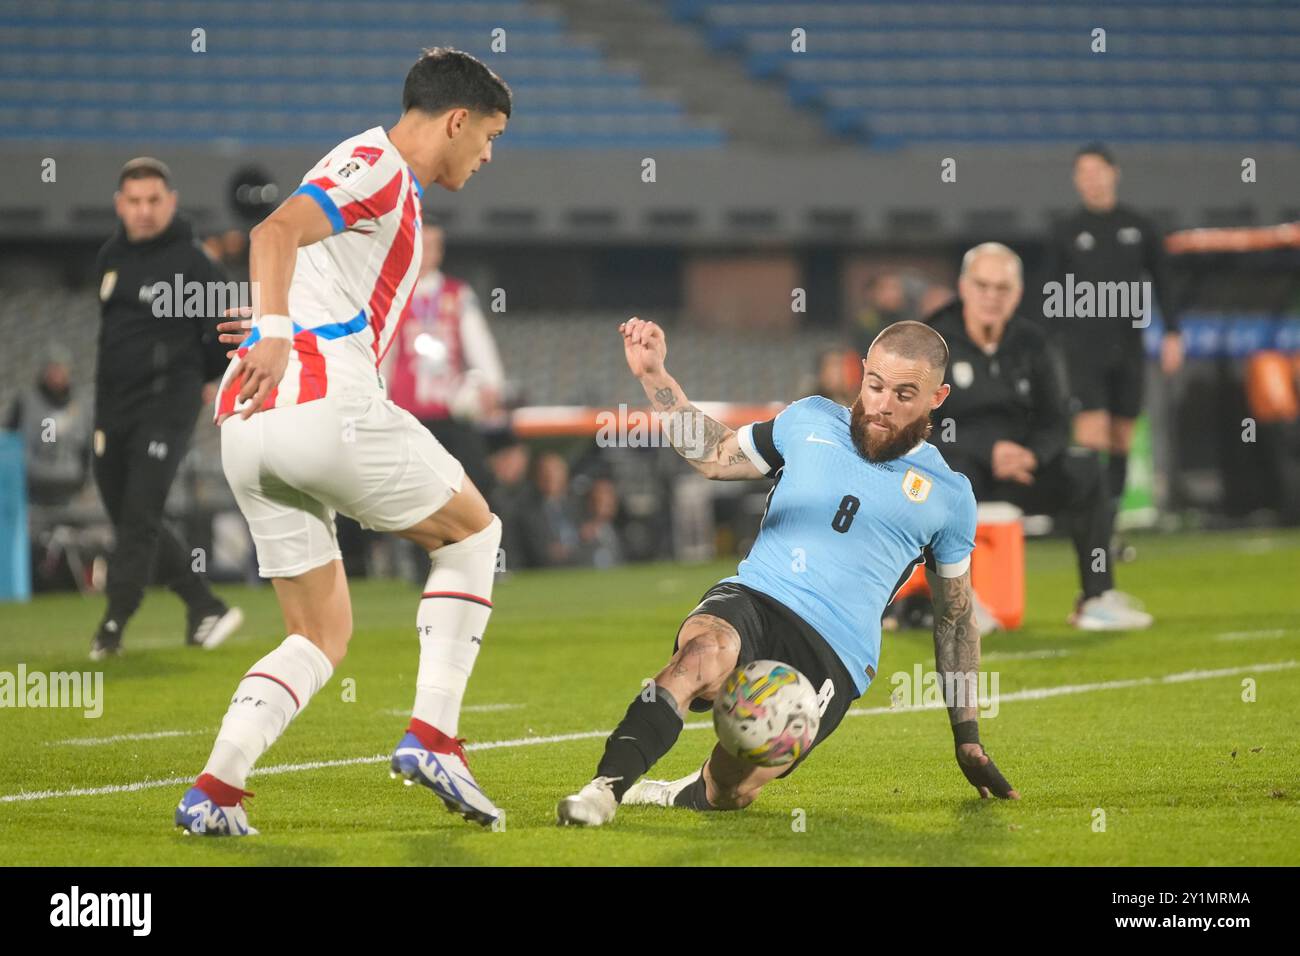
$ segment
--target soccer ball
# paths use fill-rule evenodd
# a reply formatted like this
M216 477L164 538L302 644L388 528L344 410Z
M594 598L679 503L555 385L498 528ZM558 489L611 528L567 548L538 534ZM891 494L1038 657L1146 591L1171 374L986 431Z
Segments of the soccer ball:
M820 719L817 695L810 681L793 667L776 661L758 660L737 669L729 676L713 706L713 720L718 739L727 752L745 761L759 766L774 767L789 764L806 752L816 737Z

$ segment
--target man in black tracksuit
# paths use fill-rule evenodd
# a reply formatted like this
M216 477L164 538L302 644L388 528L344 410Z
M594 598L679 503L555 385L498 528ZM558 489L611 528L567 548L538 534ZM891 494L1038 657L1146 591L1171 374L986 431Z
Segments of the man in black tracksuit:
M1069 447L1069 418L1055 355L1041 326L1015 313L1023 291L1020 257L1002 244L986 243L969 251L963 260L958 299L925 320L948 342L950 395L935 415L931 440L952 468L968 477L977 501L1009 501L1026 512L1060 515L1071 534L1083 592L1070 619L1075 626L1089 630L1124 630L1149 626L1152 619L1114 588L1108 554L1111 514L1100 456L1093 450Z
M1055 228L1048 244L1045 283L1065 283L1071 274L1075 283L1149 283L1154 302L1144 304L1159 307L1165 330L1161 348L1161 370L1172 376L1181 367L1183 352L1178 317L1171 300L1162 233L1146 218L1117 201L1118 167L1107 148L1097 143L1083 147L1075 157L1074 183L1083 205ZM1058 336L1066 357L1074 439L1080 445L1108 454L1108 485L1115 512L1123 495L1135 421L1141 412L1145 363L1142 319L1137 315L1114 317L1044 317L1047 324Z
M156 581L174 591L187 604L187 643L212 647L224 640L243 621L239 609L228 608L194 569L191 552L163 522L164 503L186 449L202 400L203 384L223 371L225 350L216 340L216 316L198 315L175 292L179 274L180 284L222 282L227 278L195 242L190 224L175 215L177 197L166 165L147 157L130 161L122 170L114 203L122 225L99 252L96 264L102 317L98 348L93 446L93 473L115 530L116 546L107 571L108 608L91 645L92 660L120 652L124 627L139 605L152 569Z

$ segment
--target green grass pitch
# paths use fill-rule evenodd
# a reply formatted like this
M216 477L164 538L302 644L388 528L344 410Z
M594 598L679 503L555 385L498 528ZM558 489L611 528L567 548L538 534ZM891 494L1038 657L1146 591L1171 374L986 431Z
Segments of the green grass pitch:
M996 718L982 720L983 741L1024 798L1018 803L979 800L957 769L944 713L934 710L889 711L892 674L933 665L930 636L917 631L885 636L879 677L838 731L790 778L773 784L744 812L707 814L642 807L623 808L612 825L591 831L555 827L554 804L589 779L608 732L642 684L666 660L677 625L708 585L734 571L734 563L518 574L498 581L495 610L469 691L460 733L480 747L469 755L482 785L506 811L505 828L485 831L445 812L427 791L390 781L385 760L403 729L417 662L413 588L396 582L359 582L353 589L356 631L349 656L251 778L250 819L262 834L246 840L188 839L171 828L173 805L204 762L228 697L245 668L283 638L270 589L223 589L248 615L243 632L213 653L182 647L183 609L168 593L152 593L128 631L125 657L96 666L84 658L101 603L62 595L0 608L0 671L104 670L104 711L98 720L60 709L0 709L0 861L13 865L532 865L561 864L1207 865L1300 864L1300 533L1261 532L1138 537L1139 561L1120 568L1119 585L1143 598L1158 620L1151 632L1126 635L1080 635L1063 623L1075 586L1071 553L1061 541L1029 544L1026 627L984 639L985 671L997 671L1003 700ZM711 728L688 729L652 776L676 777L697 768L714 742Z

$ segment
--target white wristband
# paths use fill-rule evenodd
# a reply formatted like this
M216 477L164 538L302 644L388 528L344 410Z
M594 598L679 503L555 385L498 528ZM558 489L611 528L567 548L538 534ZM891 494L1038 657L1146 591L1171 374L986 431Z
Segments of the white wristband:
M293 324L290 318L286 315L269 314L258 317L254 322L254 328L258 330L262 339L284 339L293 340Z

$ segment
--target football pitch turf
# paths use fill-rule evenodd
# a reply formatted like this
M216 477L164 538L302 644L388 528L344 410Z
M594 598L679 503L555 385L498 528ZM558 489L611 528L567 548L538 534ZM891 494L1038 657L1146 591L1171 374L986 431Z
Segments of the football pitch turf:
M248 812L260 836L238 840L187 838L171 826L175 802L204 764L216 728L241 673L284 638L271 589L222 588L247 614L242 632L212 653L182 646L184 611L172 595L152 591L127 632L124 657L98 665L85 658L101 600L58 595L0 609L0 672L104 671L103 714L96 720L70 709L0 709L0 862L11 865L922 865L1239 865L1300 863L1300 532L1269 532L1136 537L1139 561L1119 568L1119 585L1142 598L1158 623L1146 633L1084 635L1063 623L1077 586L1071 552L1063 541L1032 541L1027 548L1028 606L1023 630L984 638L984 671L998 675L999 711L981 720L982 741L1024 799L981 802L957 769L944 711L891 705L892 675L934 668L929 633L885 634L877 680L835 733L790 778L771 785L745 812L709 814L648 807L623 807L611 825L592 831L555 826L555 803L590 778L607 734L641 686L666 661L677 626L709 585L734 572L734 562L522 573L497 581L494 610L460 724L478 780L506 812L504 828L482 829L446 812L426 790L388 779L387 760L407 720L417 663L414 587L394 581L353 584L355 632L349 657L253 773ZM677 746L650 775L675 778L699 767L715 740L706 715L691 715Z

